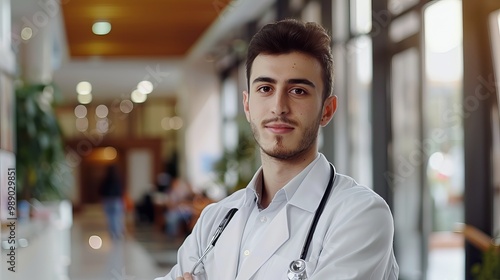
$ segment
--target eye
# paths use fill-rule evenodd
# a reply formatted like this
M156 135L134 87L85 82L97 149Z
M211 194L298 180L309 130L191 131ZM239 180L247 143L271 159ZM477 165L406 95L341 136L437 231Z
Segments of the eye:
M308 93L303 89L299 88L292 88L290 92L297 95L304 95Z
M256 90L259 92L263 93L267 93L271 91L271 87L269 86L263 86L261 87L260 87Z

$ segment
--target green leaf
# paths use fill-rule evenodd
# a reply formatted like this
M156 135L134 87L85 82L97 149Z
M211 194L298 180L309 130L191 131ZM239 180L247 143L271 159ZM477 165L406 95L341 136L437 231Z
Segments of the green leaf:
M63 188L68 187L59 180L54 179L58 172L55 167L59 161L64 161L64 153L59 125L50 104L50 98L40 98L47 86L53 87L56 93L58 88L52 85L38 84L25 84L16 88L16 110L17 146L16 156L18 193L21 199L28 199L35 198L39 200L47 200L60 199L64 198Z

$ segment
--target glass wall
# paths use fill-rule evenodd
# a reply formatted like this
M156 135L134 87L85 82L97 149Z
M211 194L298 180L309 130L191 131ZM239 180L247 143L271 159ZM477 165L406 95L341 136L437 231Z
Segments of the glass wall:
M335 0L332 3L332 28L334 63L334 74L335 80L334 93L338 98L338 110L333 120L335 133L335 164L339 171L355 178L358 182L371 188L373 184L372 177L372 155L371 144L372 140L371 111L372 53L372 45L371 38L367 35L371 30L372 17L371 10L371 0L357 0L353 1Z
M435 271L434 279L463 279L464 261L463 237L452 232L456 229L458 223L464 223L464 205L463 201L464 187L464 156L463 121L473 108L462 103L463 93L462 4L460 0L440 0L426 7L424 11L424 86L423 105L424 139L422 145L424 155L427 160L424 179L431 195L432 230L429 240L429 269ZM442 260L447 260L448 266L444 268Z
M422 279L422 272L419 268L423 267L421 259L421 253L424 243L422 239L421 218L421 211L423 202L421 174L422 158L420 143L420 126L419 97L420 93L419 78L419 51L415 48L410 48L393 56L391 68L391 85L392 141L391 147L393 172L388 178L394 195L394 213L396 254L400 268L401 279Z
M500 50L500 9L490 14L490 32L492 54L494 61L494 67L496 82L496 86L500 84L500 53L497 51ZM497 86L496 89L497 102L493 109L492 119L493 155L493 170L500 170L500 110L499 106L500 94L500 88ZM493 232L495 236L497 244L500 245L500 175L497 171L493 173L494 196Z

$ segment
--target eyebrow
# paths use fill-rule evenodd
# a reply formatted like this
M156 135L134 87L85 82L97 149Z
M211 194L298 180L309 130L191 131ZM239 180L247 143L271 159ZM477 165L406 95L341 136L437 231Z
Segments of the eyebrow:
M307 79L295 78L293 79L289 79L285 82L288 84L302 84L310 86L314 88L315 88L315 84L309 80ZM253 80L252 84L254 84L260 82L265 82L275 84L278 82L274 79L269 77L257 77L257 78Z

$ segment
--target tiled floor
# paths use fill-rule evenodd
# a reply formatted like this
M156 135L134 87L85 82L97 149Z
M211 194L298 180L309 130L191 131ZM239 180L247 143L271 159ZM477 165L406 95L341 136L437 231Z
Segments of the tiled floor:
M108 236L106 229L106 221L100 207L96 205L91 207L86 207L83 212L75 215L71 235L71 262L68 273L71 280L150 280L156 277L165 275L169 271L170 267L169 262L165 261L162 263L156 260L164 260L173 259L175 262L175 254L176 248L172 244L163 242L162 236L159 232L155 239L156 234L147 229L137 228L137 235L144 240L150 239L149 245L143 246L144 242L138 243L134 233L135 229L129 226L127 237L123 240L118 242L113 242ZM99 236L102 240L102 246L98 249L93 249L89 243L89 238L94 235ZM154 250L145 248L148 246L153 248L158 247L162 248L155 257Z

